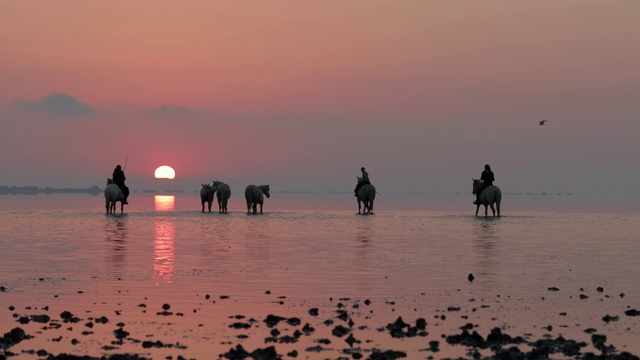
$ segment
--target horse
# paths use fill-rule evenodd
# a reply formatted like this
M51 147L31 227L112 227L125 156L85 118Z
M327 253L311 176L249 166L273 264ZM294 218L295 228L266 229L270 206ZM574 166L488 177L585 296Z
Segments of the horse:
M254 185L248 185L245 190L245 197L247 205L247 214L251 214L250 213L252 209L254 214L258 213L257 212L257 205L260 204L260 213L263 213L262 209L264 200L264 194L268 199L270 196L269 190L269 185L262 185L258 186Z
M496 216L496 208L497 210L497 216L500 217L501 190L495 185L490 185L481 192L480 198L480 202L477 206L475 214L477 218L480 205L484 205L485 209L485 217L488 216L488 211L487 207L490 206L494 217ZM478 179L473 179L473 192L474 196L482 183L482 181ZM494 204L497 206L494 208Z
M202 187L200 191L200 195L202 207L202 212L204 212L205 208L205 203L208 203L208 212L211 212L211 208L214 196L215 189L210 185L208 184L202 184Z
M214 191L217 191L217 199L219 207L219 213L227 213L227 204L231 194L231 191L229 185L223 182L219 181L213 181L213 185Z
M115 214L116 202L121 201L121 214L123 214L123 208L124 204L122 201L123 198L122 193L118 185L114 184L112 179L108 178L107 181L107 185L104 190L105 202L106 214Z
M375 198L376 190L374 186L370 184L365 184L359 189L357 194L358 210L358 214L373 214L373 203ZM360 182L362 178L358 177L358 182ZM362 205L364 205L364 209L361 211Z

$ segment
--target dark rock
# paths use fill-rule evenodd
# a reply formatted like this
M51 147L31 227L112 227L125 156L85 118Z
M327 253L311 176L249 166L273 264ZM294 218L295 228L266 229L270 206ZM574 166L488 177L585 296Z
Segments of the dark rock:
M25 331L18 327L16 327L9 332L5 333L1 339L0 337L0 349L7 349L17 344L23 340L32 338L26 334Z
M339 326L334 327L331 334L337 337L341 337L347 334L352 330L341 325L337 325Z
M161 342L159 341L151 342L153 341L145 341L143 342L142 343L142 347L145 348L153 348L151 347L158 348L162 348L166 346Z
M228 326L231 328L238 329L247 329L251 327L251 325L247 323L237 322L234 323Z
M310 309L309 309L308 313L312 316L318 316L319 310L318 308L312 308Z
M303 326L302 331L307 335L308 335L315 331L315 329L307 323Z
M353 347L353 343L360 342L354 338L352 333L344 340L351 346L349 347Z
M74 316L71 312L67 311L65 311L61 313L60 316L63 320L63 322L67 323L71 322L72 323L76 323L80 321L80 319Z
M121 340L125 338L129 335L129 332L126 331L121 328L114 330L114 336L119 340Z
M555 292L560 290L559 288L555 287L550 287L549 286L548 291L552 291Z
M623 313L628 316L640 316L640 311L633 309L629 309L631 310L627 310Z
M434 341L436 340L429 342L429 350L433 352L438 352L439 350L439 341Z
M30 317L31 321L33 321L39 323L47 323L50 321L50 317L47 315L33 315Z
M372 353L368 359L373 360L393 360L406 357L406 353L399 351L390 350L382 351L377 349L373 349Z
M269 328L270 328L277 325L280 321L286 320L286 318L269 314L265 320L264 321Z
M474 281L475 278L473 274L471 272L468 276L468 281L470 281L470 282Z
M319 345L316 346L312 347L305 348L307 349L304 349L308 352L318 352L318 353L326 349L324 349L324 348Z

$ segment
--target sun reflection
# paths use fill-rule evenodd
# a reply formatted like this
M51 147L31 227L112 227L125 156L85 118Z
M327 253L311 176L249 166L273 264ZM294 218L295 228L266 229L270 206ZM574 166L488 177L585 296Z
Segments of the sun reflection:
M155 221L154 252L154 274L164 281L171 284L174 272L175 252L175 228L171 219L167 218L162 218ZM154 207L156 211L173 211L175 208L175 196L171 195L156 195L154 199Z
M175 254L175 247L174 243L175 239L175 229L171 220L167 219L159 220L155 223L154 252L154 274L167 283L171 283L174 272Z
M171 195L156 195L154 199L154 207L156 211L171 211L175 210L175 196Z

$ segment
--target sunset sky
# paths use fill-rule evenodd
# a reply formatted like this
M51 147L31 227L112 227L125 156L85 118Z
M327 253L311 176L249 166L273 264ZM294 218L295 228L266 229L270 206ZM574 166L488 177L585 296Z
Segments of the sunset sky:
M639 194L640 177L640 1L565 0L414 1L342 0L304 1L51 1L9 0L0 3L0 185L102 187L116 165L125 163L130 188L154 187L153 171L162 164L176 169L176 182L187 188L216 179L236 185L269 183L272 190L352 190L361 165L368 169L372 182L387 192L470 191L472 177L479 177L485 163L491 164L502 191L598 191L604 185L608 190Z

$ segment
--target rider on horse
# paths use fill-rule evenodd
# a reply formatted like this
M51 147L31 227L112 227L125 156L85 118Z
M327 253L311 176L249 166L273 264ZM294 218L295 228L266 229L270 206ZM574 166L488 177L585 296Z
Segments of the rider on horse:
M124 204L128 204L127 199L127 198L129 194L129 189L124 183L126 179L125 175L120 165L117 165L113 173L113 183L117 185L119 185L118 186L122 192L123 197L122 202Z
M356 188L354 190L354 196L358 197L357 196L358 192L362 186L367 184L371 184L368 175L368 173L366 172L364 167L361 168L362 176L360 180L357 184Z
M475 205L481 204L480 198L483 191L483 190L492 185L494 180L495 182L495 178L490 166L491 165L485 164L484 169L484 171L482 172L480 180L482 180L482 183L476 193L476 199L474 202Z

